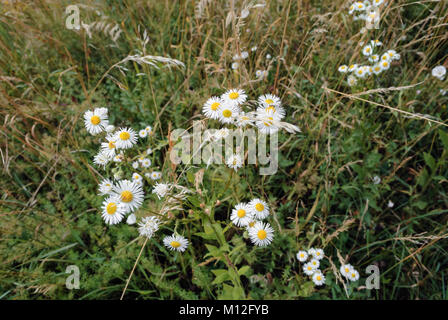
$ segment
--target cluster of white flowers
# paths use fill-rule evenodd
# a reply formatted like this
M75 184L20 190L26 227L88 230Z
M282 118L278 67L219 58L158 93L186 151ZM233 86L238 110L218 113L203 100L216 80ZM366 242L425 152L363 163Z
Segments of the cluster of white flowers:
M358 79L363 79L373 75L378 75L384 71L389 69L393 61L400 60L400 55L396 51L392 49L385 52L381 55L375 52L377 47L383 46L379 40L371 40L370 43L363 47L362 52L364 56L368 57L368 61L373 64L358 65L358 64L345 65L341 65L338 69L338 71L345 74L348 73L350 74L347 79L347 83L351 86L356 85Z
M282 128L288 130L292 125L286 126L281 120L285 117L286 113L282 105L280 98L274 95L270 94L263 95L258 98L257 105L257 109L254 111L243 110L246 105L247 96L244 90L240 89L232 89L227 91L219 97L213 96L207 100L202 109L205 116L210 119L215 119L226 125L232 124L239 127L253 126L258 128L262 132L266 134L272 134ZM296 132L300 130L297 127L293 126Z
M348 264L341 265L340 272L345 278L350 280L351 281L357 281L359 278L359 273L352 265Z
M350 5L348 13L351 15L354 15L354 20L362 20L372 24L378 23L380 19L380 14L378 8L380 5L384 3L384 0L374 0L370 1L366 0L362 2L358 1Z
M325 255L323 249L317 248L312 248L307 251L303 250L299 251L296 256L300 262L304 263L303 270L306 275L310 276L315 285L318 286L325 284L325 277L321 270L319 269L320 265L320 261L324 258ZM306 262L309 257L310 261Z
M264 134L272 134L282 129L291 133L301 131L298 127L289 123L280 121L285 117L286 112L279 97L271 94L266 94L259 97L257 101L257 109L254 111L247 110L250 108L247 102L247 95L243 89L230 89L220 96L213 96L208 99L203 106L202 111L206 118L216 120L225 125L233 125L240 129L249 126L255 127ZM235 171L243 166L244 160L242 156L234 153L232 156L226 159L226 164ZM218 140L224 138L229 134L229 130L224 127L219 130L212 136L208 137L209 141Z
M267 246L273 241L274 231L269 223L265 223L262 221L270 215L268 203L258 198L256 198L247 203L240 203L236 205L231 214L230 219L237 226L246 228L252 243L258 246Z
M94 158L94 163L105 168L110 161L117 163L114 176L116 181L104 178L99 185L99 194L105 197L102 206L102 217L106 224L113 225L120 223L128 213L127 224L135 224L137 219L134 212L142 206L144 199L143 180L142 173L149 181L160 180L163 174L159 171L150 170L152 163L148 156L152 154L152 148L147 148L131 159L133 170L141 169L140 173L134 172L130 180L122 179L122 168L126 152L130 150L137 144L138 138L144 139L153 134L152 127L148 126L136 133L132 128L120 128L116 130L114 126L109 124L107 108L98 108L84 113L84 123L87 130L91 135L96 135L102 132L106 133L106 142L101 143L100 151ZM160 199L167 195L172 189L177 188L175 198L170 198L160 211L161 217L170 210L180 210L179 201L185 199L188 189L176 185L156 183L152 192ZM161 224L160 218L153 216L147 216L142 218L138 224L138 231L141 237L151 238L159 228ZM168 249L184 252L188 245L188 240L179 235L174 234L164 238L163 243Z

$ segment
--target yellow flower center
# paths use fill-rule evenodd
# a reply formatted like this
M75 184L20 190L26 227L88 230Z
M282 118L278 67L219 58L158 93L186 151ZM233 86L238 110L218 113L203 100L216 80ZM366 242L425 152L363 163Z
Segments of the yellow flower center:
M255 209L260 212L264 210L264 205L262 203L258 203L255 205Z
M311 268L313 267L309 266L306 268L310 271L313 269Z
M121 193L121 197L122 201L127 203L132 201L133 200L133 196L132 192L126 190Z
M264 240L266 238L267 234L265 230L259 230L257 234L257 235L260 240Z
M249 227L254 227L255 223L255 221L253 221L249 223Z
M229 98L233 100L237 99L239 97L239 93L237 92L232 92L229 94Z
M237 212L237 216L240 218L241 218L245 217L246 213L247 212L243 209L239 209Z
M269 105L273 104L275 102L271 99L266 99L265 102Z
M304 258L304 254L302 252L300 255L301 258Z
M275 106L271 105L270 106L266 108L267 113L268 112L272 112L275 113L276 111L276 110Z
M322 277L321 279L321 275L320 277L319 275L315 278L319 281L321 281Z
M97 125L99 124L101 120L99 116L95 115L91 117L91 122L93 125Z
M125 132L121 132L119 136L121 140L128 140L130 138L130 134L128 132L124 131Z
M220 104L219 102L215 102L211 104L210 108L214 111L215 111L219 108Z
M350 268L345 268L345 272L348 273L349 269Z
M232 116L232 112L228 109L227 109L223 111L222 115L227 118L231 117Z
M108 204L106 208L106 212L111 215L115 213L117 209L117 205L114 203L112 202Z
M360 4L359 3L358 8L362 9L360 8L363 8L363 6L364 5Z
M385 60L385 62L383 62L383 66L386 67L388 66L388 64Z
M272 123L273 117L269 117L266 119L271 120L271 121L264 122L264 125L269 127L270 126L274 123Z
M169 244L173 247L176 248L180 247L181 243L180 245L180 242L176 241L173 241Z
M112 141L110 141L108 145L109 149L114 149L116 147L114 142Z

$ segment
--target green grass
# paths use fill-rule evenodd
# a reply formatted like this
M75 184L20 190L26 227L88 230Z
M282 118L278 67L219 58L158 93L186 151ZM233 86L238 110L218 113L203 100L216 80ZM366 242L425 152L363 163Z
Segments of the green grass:
M172 166L169 160L168 134L175 128L190 128L192 121L200 118L202 105L211 96L241 85L252 99L269 91L280 96L287 109L286 121L301 127L301 134L280 133L279 171L273 176L259 176L257 167L249 165L234 173L224 166L213 165L205 170L201 191L189 197L171 223L145 245L127 289L124 299L210 299L227 298L272 299L447 299L448 126L421 119L421 115L446 124L448 95L440 95L439 90L448 88L448 82L430 77L432 67L448 63L448 7L446 2L387 1L380 29L361 34L362 22L353 22L343 1L266 1L266 8L253 9L243 25L224 23L232 8L219 0L205 6L202 18L196 16L193 1L98 1L80 9L82 22L91 23L106 15L108 23L120 25L122 32L116 43L101 30L94 30L90 39L85 32L65 29L65 7L72 2L38 0L1 6L0 31L0 122L2 166L0 184L0 299L119 299L143 244L134 225L107 226L100 217L101 197L97 195L97 185L106 174L93 164L99 141L85 131L82 115L86 110L101 106L108 106L111 121L118 126L131 126L136 129L148 124L154 126L153 161L166 178L195 190L194 174L207 166ZM276 231L274 241L267 249L256 248L228 221L233 206L254 196L263 197L272 207L271 223ZM402 57L386 72L350 88L337 70L340 65L363 59L358 42L380 38L385 49L394 48ZM295 257L297 250L313 246L323 247L328 258L321 267L327 278L326 286L315 288ZM168 57L185 62L185 69L143 66L128 62L124 73L111 66L140 49L144 29L150 37L145 54ZM360 270L361 280L344 288L333 273L329 259L339 269L339 255ZM162 235L171 233L176 225L192 242L185 254L173 254L162 246ZM380 267L381 289L365 290L366 267L374 263ZM243 48L255 46L259 47L236 73L231 68L232 56ZM80 290L68 290L65 286L68 265L78 265L81 275ZM138 215L142 217L160 204L148 193ZM351 96L356 93L393 86L409 88ZM267 80L254 82L256 70L269 67ZM235 0L235 13L241 12L241 3ZM372 182L373 176L382 177L379 185ZM399 110L417 115L411 118Z

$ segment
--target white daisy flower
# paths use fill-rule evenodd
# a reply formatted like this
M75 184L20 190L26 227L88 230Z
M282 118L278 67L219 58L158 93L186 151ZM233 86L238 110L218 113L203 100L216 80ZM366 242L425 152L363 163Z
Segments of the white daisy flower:
M319 268L320 264L319 260L315 259L311 259L309 263L316 269Z
M132 212L139 208L142 205L144 197L144 193L141 185L134 181L125 180L121 180L115 185L113 189L115 194L119 197L125 208L127 212Z
M146 128L145 126L145 130L149 136L150 135L153 133L152 128L151 126L147 126Z
M139 184L141 184L143 181L143 179L141 175L137 173L133 173L132 177L132 181L137 182Z
M235 120L234 119L238 117L239 112L239 108L229 104L225 104L220 108L219 113L219 121L223 123L231 123Z
M139 165L139 161L135 161L132 163L132 167L135 169L138 169Z
M348 66L346 65L341 65L338 69L339 72L343 73L347 73L348 71Z
M313 275L315 271L315 270L314 266L310 263L309 262L305 264L304 263L303 269L304 273L309 276Z
M358 66L357 64L353 64L348 67L348 72L355 72L357 70Z
M352 281L357 281L359 278L359 274L357 270L353 269L349 272L348 277L348 279Z
M105 131L108 133L112 133L115 129L115 126L110 124L105 127Z
M251 49L252 52L254 52L259 48L257 46L253 46Z
M348 278L351 271L354 270L353 266L349 264L344 264L346 265L341 265L340 269L340 273L345 277Z
M145 129L143 129L139 131L139 135L142 139L143 138L147 137L148 133Z
M236 171L243 166L243 160L241 156L237 154L233 154L227 159L226 163L228 167L233 169Z
M112 181L108 179L104 179L99 185L99 191L100 195L106 195L111 194L111 193L113 189L113 183Z
M372 4L375 6L377 6L381 5L384 1L385 0L372 0Z
M308 253L305 251L302 250L298 252L296 256L299 261L301 262L305 262L308 258Z
M163 240L163 242L166 247L172 251L184 252L187 248L189 244L189 242L185 237L178 235L174 234L171 236L166 236Z
M373 73L377 75L381 73L384 70L380 67L382 66L378 63L374 65L373 68Z
M378 62L379 60L379 55L375 54L374 54L370 56L368 60L373 63L374 62Z
M108 158L112 158L115 156L116 152L116 147L115 140L114 136L109 135L109 136L106 137L107 142L105 142L101 143L101 152L105 154Z
M110 160L110 159L105 153L101 152L99 152L94 158L94 160L93 160L96 165L103 166L103 168L105 167Z
M138 140L136 133L133 129L129 128L120 128L116 134L115 139L116 137L116 147L122 149L126 149L130 148L137 143L137 138Z
M349 75L347 79L347 84L348 82L349 86L353 86L357 84L357 81L356 77L352 76L354 75Z
M242 112L238 114L236 125L240 127L244 127L248 125L252 125L253 121L245 112Z
M258 198L256 198L252 200L248 204L250 212L253 214L254 218L258 220L262 220L266 218L269 214L269 207L266 202Z
M264 113L257 112L257 118L256 125L259 131L263 133L264 134L271 134L277 132L280 128L274 124L276 120L273 115L267 115Z
M207 101L204 105L202 111L206 117L213 119L218 119L220 114L220 109L223 105L224 103L222 99L214 96L207 100Z
M138 229L140 236L145 236L143 237L151 238L155 232L159 229L160 221L157 217L153 216L149 217L144 217L138 224L139 228Z
M358 67L355 73L354 74L359 78L363 78L365 77L367 72L366 73L366 68L362 67Z
M234 70L238 69L239 65L239 63L237 62L233 62L231 66L232 69Z
M446 68L444 66L440 65L433 68L431 73L433 77L435 77L439 79L439 80L443 80L446 74Z
M381 178L378 176L374 176L372 179L372 180L374 184L378 184L381 183Z
M381 61L388 61L390 60L390 56L387 52L385 53L381 56Z
M325 276L320 271L316 271L312 276L312 280L316 286L320 286L324 284L325 284Z
M237 226L240 227L247 226L251 220L252 219L252 215L247 204L245 203L238 203L232 211L230 218L233 223Z
M249 57L249 53L247 51L243 51L241 54L242 59L247 59Z
M166 195L170 190L171 188L169 184L160 183L156 183L152 192L153 193L155 193L159 199L160 199L166 196Z
M281 102L280 98L274 95L270 94L265 94L267 95L263 95L258 98L258 102L262 105L266 107L269 106L281 106Z
M381 41L377 40L371 40L371 42L370 42L372 46L373 47L377 47L382 46L383 43Z
M366 16L365 15L365 20L370 23L373 24L379 22L380 18L380 17L379 13L374 10L370 10Z
M370 45L366 45L363 49L362 51L363 55L368 56L372 55L373 51L372 46Z
M365 10L366 7L365 4L360 2L357 2L353 5L355 5L356 11L361 11Z
M311 256L315 257L314 256L314 254L316 250L315 248L310 248L308 251L308 255Z
M265 119L267 117L271 117L275 120L279 121L284 118L284 117L286 113L284 109L281 105L262 105L257 108L257 118Z
M135 214L130 214L127 219L126 222L127 224L132 225L136 223L136 218Z
M122 162L124 158L124 156L121 152L120 154L115 155L113 159L113 161L119 163L117 162Z
M106 199L103 203L102 210L103 210L102 215L102 217L107 224L113 225L119 223L123 218L125 213L125 209L124 207L120 202L120 198L116 196L111 196Z
M152 148L148 148L146 151L147 156L148 155L152 153L153 152Z
M266 57L267 60L269 60L273 57L269 54L267 54Z
M353 4L351 5L350 5L348 13L351 15L355 10L356 9L354 4Z
M256 70L255 74L257 79L261 79L260 80L267 78L268 74L268 71L266 70Z
M95 135L103 131L108 124L107 110L106 108L106 112L101 108L97 108L93 110L95 111L86 111L84 114L84 123L87 130L90 134Z
M272 242L273 238L274 231L271 226L267 223L265 223L258 221L260 222L255 223L254 227L250 228L249 231L249 236L252 242L253 243L258 246L266 246L270 244Z
M256 224L258 221L254 219L252 213L249 211L251 217L250 220L246 226L246 230L249 232L252 228L254 228Z
M318 260L320 260L324 258L324 253L323 249L317 248L319 249L315 249L314 252L313 257Z
M142 162L141 162L143 167L146 168L150 167L152 163L150 159L146 158L145 159L144 158Z
M221 96L221 97L225 102L231 105L236 106L237 106L245 102L247 98L247 95L246 95L244 90L240 89L232 89L227 91Z
M153 180L157 180L161 178L162 177L162 173L158 171L154 171L150 173L150 178Z

